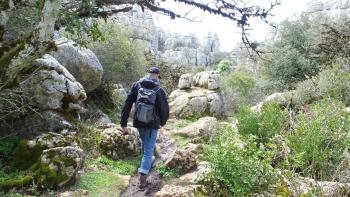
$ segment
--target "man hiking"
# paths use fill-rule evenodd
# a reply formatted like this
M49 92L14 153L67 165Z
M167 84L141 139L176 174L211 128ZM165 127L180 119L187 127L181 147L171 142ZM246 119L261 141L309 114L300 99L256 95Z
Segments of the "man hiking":
M132 88L126 99L121 115L121 131L123 134L127 134L127 121L133 104L135 103L135 111L133 123L133 126L137 128L139 132L142 143L142 158L139 170L139 184L140 188L144 188L146 184L146 180L154 159L153 153L157 137L158 130L165 125L169 117L169 108L166 95L164 91L160 86L160 70L156 67L151 67L148 71L148 75L137 82L133 84Z

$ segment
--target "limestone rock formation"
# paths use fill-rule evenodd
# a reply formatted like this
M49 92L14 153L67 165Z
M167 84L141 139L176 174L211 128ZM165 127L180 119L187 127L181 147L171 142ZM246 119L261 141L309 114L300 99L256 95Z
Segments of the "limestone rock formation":
M186 146L184 150L178 149L176 149L165 163L165 165L171 168L175 168L180 169L184 172L187 172L196 168L197 164L196 160L198 156L202 151L203 149L203 145L199 144L191 144L191 143Z
M70 103L78 103L86 99L86 95L85 91L80 83L76 81L76 80L65 67L62 66L56 59L49 55L44 55L44 57L39 59L35 60L34 65L42 70L36 73L32 76L24 80L20 85L20 87L23 91L25 96L31 99L30 100L31 104L43 110L56 110L61 109L64 104L67 108Z
M310 178L296 177L291 180L286 183L288 183L288 187L291 192L291 196L301 196L313 191L316 189L322 192L323 196L336 197L343 196L347 196L350 192L350 183L331 182L327 181L317 181Z
M350 15L350 2L347 0L311 0L307 5L307 10L306 12L310 14L325 14L333 16L338 17L343 15L348 16Z
M191 88L192 84L192 80L193 78L192 74L185 74L181 75L181 76L179 80L178 87L180 89L187 89Z
M211 90L215 90L219 88L219 78L220 76L218 72L216 71L204 71L196 74L193 78L193 85L199 87Z
M203 186L199 185L188 185L184 186L176 185L165 185L162 189L155 194L156 197L194 197L203 192L204 189Z
M176 134L187 137L196 138L194 137L200 138L206 140L208 140L214 136L218 132L219 128L219 123L215 117L204 117L202 118L201 118L197 121L177 131L175 131Z
M71 132L68 130L63 130L58 133L51 132L45 133L30 140L23 139L19 144L15 150L13 158L13 165L18 169L26 169L30 167L37 162L43 151L52 148L60 147L71 146L77 147L78 145L76 141L76 136L75 132Z
M39 168L35 172L35 178L39 187L44 188L54 188L66 186L70 183L74 182L75 179L80 170L82 170L84 163L85 159L85 155L81 149L77 147L68 146L66 147L58 147L44 150L41 156L40 161L37 168Z
M109 128L104 129L102 133L103 136L101 141L100 146L102 153L103 154L113 159L119 159L127 156L140 154L140 143L141 143L140 139L139 134L136 128L132 127L128 127L128 134L124 135L118 130L116 125L112 124L110 124Z
M81 47L77 46L73 41L63 38L56 41L56 43L58 48L56 52L52 52L52 56L56 58L58 61L60 63L81 83L86 91L90 92L97 88L101 83L103 72L103 68L95 54L91 50Z
M208 115L213 116L217 118L221 118L225 116L226 110L224 100L222 93L218 89L218 84L219 76L215 73L210 72L204 72L196 75L193 80L195 85L189 89L184 90L182 89L178 89L172 92L169 97L170 115L174 117L180 118L184 118L197 115L204 116ZM211 89L206 89L209 87Z
M210 168L209 163L205 161L203 161L199 163L198 166L196 170L192 172L190 172L180 177L179 179L185 182L193 184L201 184L204 180L207 175L212 171Z
M286 104L288 100L289 92L284 92L286 93L274 93L271 95L265 98L263 101L252 107L251 108L252 111L256 112L260 112L264 104L271 102L276 102L282 105Z

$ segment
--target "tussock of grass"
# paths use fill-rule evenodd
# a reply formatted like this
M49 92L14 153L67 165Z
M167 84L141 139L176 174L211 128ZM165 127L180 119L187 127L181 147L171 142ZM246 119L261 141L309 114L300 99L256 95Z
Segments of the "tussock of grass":
M113 160L108 158L104 156L100 156L102 157L94 158L88 158L86 162L86 164L87 166L92 165L94 164L99 166L103 166L107 167L108 170L120 174L124 175L128 175L132 176L136 171L139 163L139 158L137 157L132 157L126 158L122 160Z
M176 134L172 134L171 137L172 138L173 138L180 147L183 148L189 143L191 139L187 137L181 136Z

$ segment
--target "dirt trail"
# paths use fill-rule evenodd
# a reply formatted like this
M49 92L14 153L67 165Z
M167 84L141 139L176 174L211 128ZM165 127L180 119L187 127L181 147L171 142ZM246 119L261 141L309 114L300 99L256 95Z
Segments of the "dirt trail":
M129 185L126 189L121 195L121 197L153 197L165 184L165 182L160 175L159 175L154 167L152 167L151 171L147 179L147 186L143 189L139 189L138 184L138 177L137 173L134 177L132 177L129 183ZM157 142L157 158L154 164L154 166L158 164L163 161L164 162L168 158L170 153L177 148L177 146L176 142L168 137L168 136L161 132L159 132Z

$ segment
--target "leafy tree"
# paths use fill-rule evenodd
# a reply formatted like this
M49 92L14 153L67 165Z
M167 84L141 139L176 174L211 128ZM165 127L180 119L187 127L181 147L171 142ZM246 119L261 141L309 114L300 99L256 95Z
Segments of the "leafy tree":
M309 77L315 75L320 71L322 63L318 57L320 53L320 49L316 45L317 41L320 39L321 33L325 28L321 25L329 19L325 18L320 18L310 19L308 16L302 15L298 20L292 21L287 20L281 23L276 40L272 45L267 48L267 52L263 59L261 66L264 76L267 81L267 88L273 91L280 91L284 89L293 89L299 81L303 81Z

